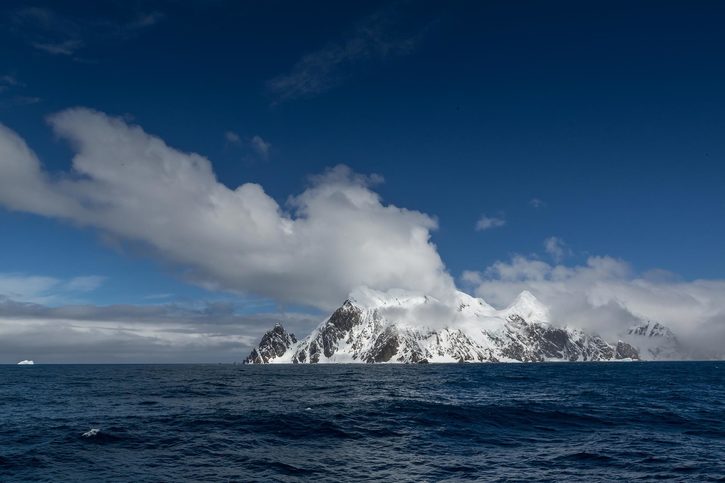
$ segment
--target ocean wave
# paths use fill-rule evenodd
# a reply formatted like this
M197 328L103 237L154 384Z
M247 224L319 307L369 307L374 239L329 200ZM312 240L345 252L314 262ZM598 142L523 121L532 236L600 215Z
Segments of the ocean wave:
M715 481L725 473L725 421L721 418L725 391L725 374L708 363L664 363L641 365L456 365L419 368L397 367L268 367L263 371L241 366L122 367L116 366L65 367L37 366L30 381L18 371L1 368L3 425L0 429L0 481L292 481L307 480L338 481L585 480L589 481L680 480ZM23 405L10 402L23 398Z

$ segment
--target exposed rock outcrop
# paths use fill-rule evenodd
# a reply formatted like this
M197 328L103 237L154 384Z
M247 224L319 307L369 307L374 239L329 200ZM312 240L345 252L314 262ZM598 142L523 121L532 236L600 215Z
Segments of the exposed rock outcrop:
M276 324L274 328L264 334L258 346L254 348L248 357L244 361L244 363L268 363L275 359L284 355L290 347L298 342L294 334L287 333L281 324Z

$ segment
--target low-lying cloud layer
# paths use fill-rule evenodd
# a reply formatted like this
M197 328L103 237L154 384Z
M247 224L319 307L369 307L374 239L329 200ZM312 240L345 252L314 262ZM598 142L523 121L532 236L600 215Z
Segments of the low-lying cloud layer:
M688 344L701 350L703 354L723 354L722 345L725 340L725 280L709 280L679 281L673 274L660 270L638 274L624 261L610 257L589 257L585 265L574 266L552 265L534 257L515 256L508 262L498 261L482 272L469 271L463 274L463 280L471 286L477 295L496 305L505 305L523 289L529 290L550 307L552 319L561 324L589 329L613 340L622 335L629 327L647 320L664 323Z
M172 304L143 306L127 305L116 305L101 307L90 305L71 305L52 307L31 303L20 303L0 296L0 363L15 363L24 359L34 359L37 363L184 362L241 362L264 332L281 320L291 332L305 333L318 319L303 314L289 313L264 313L252 315L239 315L231 303L206 303L199 307L188 307Z
M217 180L209 160L197 154L181 152L166 145L163 141L124 121L89 109L70 109L51 116L48 121L57 135L69 141L75 153L71 172L49 173L43 169L39 159L18 135L0 124L0 204L11 209L61 219L96 228L122 239L145 243L156 250L160 256L188 268L189 278L207 287L242 293L253 293L280 301L309 305L325 309L335 307L357 286L369 286L382 290L400 288L435 294L452 289L453 283L429 237L438 224L435 219L423 213L385 204L370 187L381 178L361 176L341 165L312 178L308 189L290 198L284 208L266 194L262 186L248 182L232 190Z

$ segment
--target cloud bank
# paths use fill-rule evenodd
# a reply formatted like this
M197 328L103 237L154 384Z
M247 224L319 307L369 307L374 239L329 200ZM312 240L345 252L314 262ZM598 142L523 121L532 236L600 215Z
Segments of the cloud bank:
M69 305L54 307L13 301L0 295L0 363L14 364L23 359L33 359L38 363L123 363L154 362L159 363L192 362L237 362L243 360L265 331L281 320L291 332L306 333L316 320L307 315L292 313L263 313L251 315L239 315L231 303L206 303L193 307L172 304L140 306L134 305L115 305L102 307L90 305Z
M13 210L67 220L80 225L93 227L124 240L144 243L172 262L186 267L189 279L213 289L256 294L284 302L303 304L326 309L336 307L354 287L369 286L381 290L400 288L436 295L453 289L453 283L430 237L438 222L429 215L384 203L372 187L381 178L361 176L342 165L311 178L308 188L281 206L257 184L246 183L232 190L217 180L209 160L197 154L180 152L139 127L93 110L79 108L63 111L48 118L55 135L68 141L75 153L70 171L56 174L45 171L36 155L17 134L0 124L0 204Z
M613 340L622 335L628 328L646 319L664 323L689 345L700 350L702 354L725 356L722 346L725 341L725 280L707 280L681 281L661 270L636 274L627 262L611 257L590 256L584 265L567 266L560 264L552 265L536 258L518 255L507 262L498 261L482 272L470 271L464 273L462 278L474 290L475 294L496 305L504 306L523 289L529 290L551 308L552 319L563 325L587 328Z

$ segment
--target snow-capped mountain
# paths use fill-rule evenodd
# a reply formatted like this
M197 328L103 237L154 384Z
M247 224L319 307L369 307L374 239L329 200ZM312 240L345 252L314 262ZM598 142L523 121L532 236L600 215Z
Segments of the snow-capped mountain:
M639 359L638 349L625 342L610 343L597 336L572 328L560 328L550 324L548 309L527 291L522 292L510 306L499 311L481 300L458 291L451 301L444 302L435 298L398 291L384 293L366 289L355 292L333 314L300 342L279 325L264 335L260 344L244 362L251 363L314 363L357 362L362 363L493 362L592 361L631 359Z
M667 360L682 359L684 351L679 341L669 328L657 322L647 321L642 324L630 328L624 339L629 343L638 347L641 357L648 360Z

